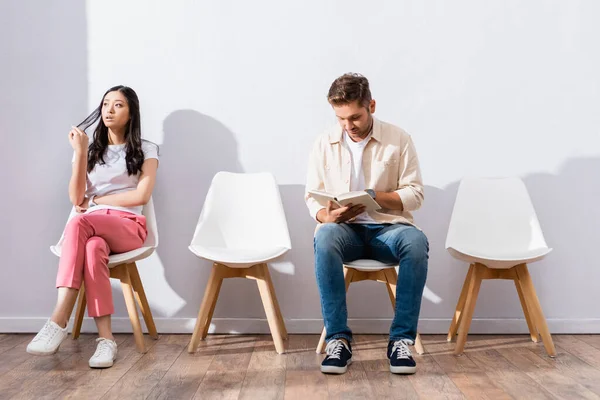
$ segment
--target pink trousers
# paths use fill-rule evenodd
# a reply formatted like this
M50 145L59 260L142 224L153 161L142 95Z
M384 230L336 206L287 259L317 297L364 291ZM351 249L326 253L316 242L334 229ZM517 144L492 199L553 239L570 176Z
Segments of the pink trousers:
M56 282L56 287L80 288L82 280L85 284L88 314L92 318L113 314L114 310L108 265L109 255L113 253L122 253L142 247L147 235L146 218L132 213L107 209L103 209L86 214L81 214L74 217L67 224L64 237Z

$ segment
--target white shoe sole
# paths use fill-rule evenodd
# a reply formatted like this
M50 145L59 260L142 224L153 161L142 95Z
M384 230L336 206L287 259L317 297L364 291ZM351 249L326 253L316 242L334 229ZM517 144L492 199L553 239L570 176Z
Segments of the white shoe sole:
M95 363L89 362L89 367L92 368L100 369L103 368L109 368L113 366L114 364L114 359L113 361L107 362L102 363L96 362Z
M352 359L350 359L345 367L327 366L325 366L321 365L321 371L322 373L331 374L342 374L346 372L347 372L348 366L352 363Z
M412 367L406 366L399 366L395 367L390 365L390 372L396 374L415 374L416 372L416 366Z
M59 346L53 351L39 351L32 349L29 348L29 346L26 350L26 352L33 355L44 356L56 354L58 351L60 346Z

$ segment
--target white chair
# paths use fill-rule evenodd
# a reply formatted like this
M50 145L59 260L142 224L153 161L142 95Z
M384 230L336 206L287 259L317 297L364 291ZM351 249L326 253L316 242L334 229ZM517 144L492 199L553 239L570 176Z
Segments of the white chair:
M470 265L458 302L448 335L448 342L459 332L455 352L460 355L463 351L474 310L482 279L510 279L514 281L525 316L532 341L538 342L538 332L540 333L547 353L552 357L557 354L531 278L526 264L543 259L552 249L547 246L534 209L524 183L518 178L466 178L461 181L454 206L446 241L446 248L453 257L466 262Z
M213 177L189 250L197 256L213 262L212 268L188 351L194 353L200 340L204 339L208 332L223 279L236 277L247 278L256 280L276 349L279 354L284 352L283 340L287 338L287 333L270 275L267 263L279 257L292 248L286 220L277 184L271 173L255 173L251 174L220 172Z
M371 259L360 259L344 264L344 273L346 288L348 292L349 285L353 282L368 280L382 282L386 284L387 289L393 309L395 310L396 298L397 273L395 268L398 264L387 264ZM326 330L324 327L316 350L317 354L321 354L325 348ZM415 343L415 348L418 354L424 354L424 348L419 334L417 332Z
M124 253L109 255L109 261L110 277L120 280L127 309L132 326L137 349L142 353L146 352L140 321L135 303L138 303L150 337L158 340L158 334L137 268L136 262L149 257L155 250L158 245L158 234L155 213L152 199L143 207L143 214L146 218L148 234L145 243L140 248ZM72 339L77 339L80 333L86 306L86 296L83 282L80 287L72 335ZM64 239L64 231L58 243L50 248L53 253L59 257ZM72 209L68 219L69 220L78 214Z

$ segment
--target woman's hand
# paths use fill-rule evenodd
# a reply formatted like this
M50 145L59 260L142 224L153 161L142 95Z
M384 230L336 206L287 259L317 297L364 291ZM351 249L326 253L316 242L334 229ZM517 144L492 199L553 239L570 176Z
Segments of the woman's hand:
M69 133L69 140L72 147L76 153L83 154L87 152L89 141L89 139L86 133L80 129L76 127L72 127Z

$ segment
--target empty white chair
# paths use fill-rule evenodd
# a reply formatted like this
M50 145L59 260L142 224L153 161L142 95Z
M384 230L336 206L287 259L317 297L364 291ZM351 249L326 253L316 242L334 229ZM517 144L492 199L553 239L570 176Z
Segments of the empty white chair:
M457 195L446 240L446 248L453 257L469 263L470 267L462 289L448 335L449 342L459 331L455 353L460 355L463 351L482 279L510 279L514 281L526 319L532 340L537 342L540 333L546 350L550 356L555 356L556 352L526 264L543 259L552 249L547 246L534 209L524 183L518 178L466 178L461 181Z
M287 333L271 279L267 263L279 257L292 248L286 220L277 184L271 173L241 173L219 172L213 178L191 243L189 247L190 251L199 257L214 262L188 351L195 352L198 342L206 337L223 279L234 277L250 278L256 280L276 349L279 354L284 352L283 340L287 338Z
M351 283L366 280L370 280L385 283L391 303L393 309L395 310L396 302L396 296L397 274L396 269L397 263L391 264L384 263L373 259L359 259L344 264L344 273L346 288L347 292ZM326 330L324 327L316 351L319 355L322 353L325 347ZM417 333L414 346L418 354L424 354L424 348L419 334Z
M158 232L152 197L143 208L142 214L146 217L146 223L148 232L147 237L142 247L125 253L115 254L110 254L108 266L110 270L110 277L120 280L129 316L132 326L137 349L142 353L146 352L140 321L135 303L137 302L140 308L150 336L154 339L158 339L157 331L139 274L137 269L136 262L148 257L153 253L158 245ZM77 307L72 335L73 339L78 339L86 307L86 301L84 285L82 282L79 292ZM60 258L64 237L64 231L58 243L50 248L52 252ZM67 222L77 214L73 207Z

